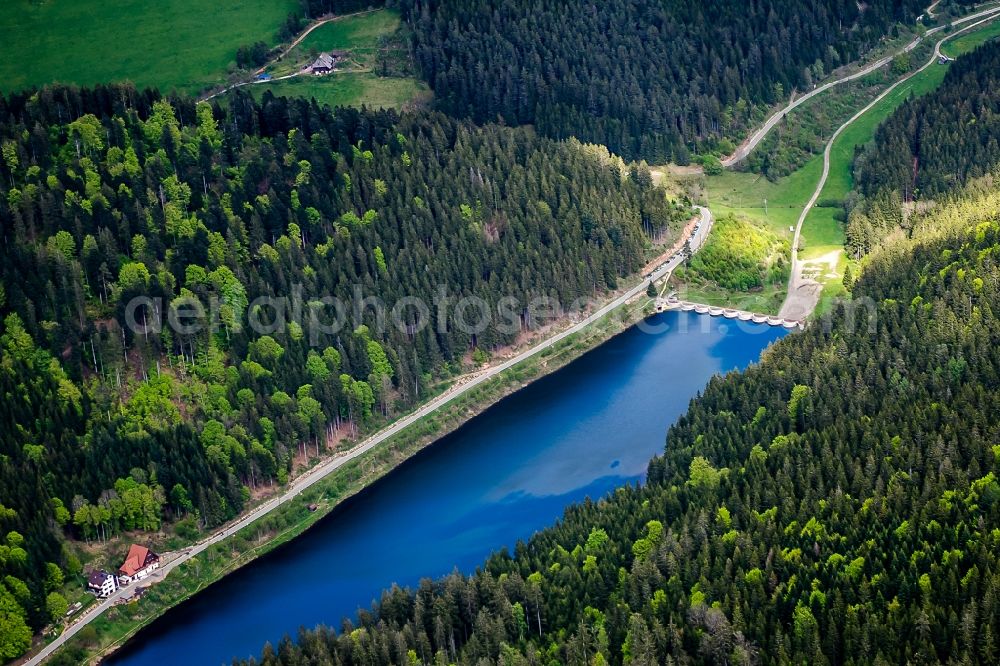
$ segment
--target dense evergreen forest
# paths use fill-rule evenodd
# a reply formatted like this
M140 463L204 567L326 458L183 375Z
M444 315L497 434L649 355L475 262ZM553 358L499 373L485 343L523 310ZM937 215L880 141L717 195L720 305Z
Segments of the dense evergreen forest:
M900 241L878 253L860 277L852 306L838 309L829 321L779 342L747 372L715 378L668 434L665 453L651 462L646 486L621 488L609 497L568 508L563 520L507 553L495 554L476 575L425 581L412 593L392 588L354 625L345 620L341 633L322 628L265 649L261 664L630 664L647 666L690 663L740 664L995 663L1000 657L1000 428L995 417L1000 411L1000 264L1000 186L992 180L958 198L924 221L915 241Z
M83 572L78 542L140 541L168 526L192 537L237 515L253 497L281 486L307 461L383 424L582 300L606 293L642 267L657 243L671 243L692 213L689 200L671 202L638 160L687 163L697 151L728 151L765 108L864 53L902 22L913 22L926 0L719 0L613 0L580 4L561 0L395 0L412 27L414 57L435 92L437 110L413 113L321 108L314 102L234 93L225 107L123 86L51 87L0 98L0 660L24 654L34 633L65 615L64 581ZM846 314L781 343L748 374L717 379L670 432L666 454L650 463L649 484L568 509L565 520L509 553L496 554L477 575L425 582L415 595L396 589L342 634L320 630L265 652L266 663L618 663L996 661L1000 616L997 394L998 200L993 184L979 185L929 217L912 217L918 241L893 240L874 254L854 292L874 303L877 319L873 333ZM849 236L861 255L903 222L900 204L966 183L998 162L996 45L957 62L936 97L910 102L880 130L875 146L857 157L858 181L866 198L853 203ZM771 237L746 237L755 256L747 264L736 250L743 230L731 219L695 269L729 287L749 289L788 273ZM286 41L311 18L382 4L360 0L303 0L278 33ZM254 68L269 56L263 40L239 49L239 65ZM485 307L497 325L469 326L481 311L452 307L462 300Z
M849 203L848 247L855 256L866 254L890 232L905 224L901 203L932 200L975 178L991 172L1000 162L1000 41L994 40L961 57L951 65L940 87L926 95L907 101L878 128L874 141L858 151L854 165L854 175L861 201L852 199Z
M0 221L2 225L0 326L0 658L23 653L31 632L66 611L56 592L65 574L78 575L82 567L63 539L102 540L126 531L154 531L173 519L210 528L236 515L260 486L287 481L294 462L373 426L430 395L438 381L466 368L548 320L529 305L540 296L565 304L606 291L643 266L654 240L673 241L693 210L669 201L643 168L627 165L599 147L539 138L530 129L480 128L432 112L400 117L394 113L322 108L306 101L237 95L226 109L117 85L90 90L56 87L0 98ZM510 325L471 329L461 324L479 317L436 306L442 289L453 299L477 296L495 314L506 306ZM430 307L399 309L396 320L367 300L378 298L387 309L409 297ZM330 297L346 305L345 327L319 329L337 318ZM214 326L186 327L198 311L209 312ZM291 297L287 308L258 303L260 297Z
M924 0L876 0L862 4L851 0L778 0L695 2L683 0L616 0L580 4L566 0L400 0L399 4L414 30L415 58L442 111L483 121L501 120L508 124L532 123L545 135L560 138L572 136L606 145L617 154L654 163L688 163L691 151L713 146L720 138L737 139L751 126L756 110L784 99L793 88L804 89L873 46L897 22L912 23L923 9Z

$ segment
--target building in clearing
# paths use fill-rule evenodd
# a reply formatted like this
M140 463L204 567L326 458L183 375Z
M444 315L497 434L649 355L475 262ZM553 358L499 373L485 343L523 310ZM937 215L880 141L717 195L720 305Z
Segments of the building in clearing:
M88 577L88 587L98 598L106 598L115 592L119 588L118 580L114 575L102 570L94 570Z
M334 54L328 53L321 53L310 67L310 71L315 75L321 75L326 74L333 70L337 58Z
M131 544L125 561L119 570L119 579L122 585L127 585L135 581L141 580L147 577L155 570L159 568L159 556L143 546Z

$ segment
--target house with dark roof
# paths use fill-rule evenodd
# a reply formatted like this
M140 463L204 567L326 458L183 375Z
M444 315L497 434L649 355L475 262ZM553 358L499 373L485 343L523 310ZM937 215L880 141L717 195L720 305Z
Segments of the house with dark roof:
M319 75L326 74L332 71L337 60L337 56L330 53L321 53L310 67L310 71L315 75Z
M119 580L123 586L145 578L158 568L160 559L158 555L147 548L133 543L130 547L124 563L119 569Z
M98 598L106 598L115 592L119 588L118 580L114 575L102 570L95 570L90 573L88 577L88 587Z

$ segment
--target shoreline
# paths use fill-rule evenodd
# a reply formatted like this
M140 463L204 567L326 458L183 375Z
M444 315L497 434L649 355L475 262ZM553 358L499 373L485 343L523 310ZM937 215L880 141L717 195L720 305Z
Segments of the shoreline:
M315 518L291 533L293 528L266 541L253 556L237 563L222 574L205 583L195 592L162 609L154 616L104 651L93 655L91 659L99 663L123 650L129 642L151 628L153 624L171 612L179 611L196 594L263 557L276 553L313 527L347 509L367 492L376 492L378 484L427 453L442 440L460 430L476 418L532 384L554 374L630 330L643 320L665 313L650 310L650 301L641 309L626 314L626 318L610 321L611 315L620 314L620 309L608 314L600 323L613 325L613 329L602 331L600 336L586 341L585 347L567 349L568 354L554 363L545 363L543 368L529 378L498 382L498 392L487 397L432 435L425 436L393 464L376 468L376 474L364 483L338 498L336 502L320 508L312 514Z
M119 595L93 605L57 638L14 664L37 665L70 647L85 650L84 663L100 663L161 617L220 579L297 537L358 493L365 490L423 450L520 389L556 371L655 313L655 302L641 289L651 279L642 271L625 278L625 287L606 295L594 312L578 323L566 318L550 334L513 352L509 359L499 359L496 365L459 378L458 382L360 441L351 450L321 458L276 494L264 499L229 523L181 550L157 574L140 599L121 602ZM703 208L684 228L672 248L658 255L659 267L652 273L654 282L669 276L678 263L668 257L682 248L701 219L711 224L711 212ZM245 548L222 548L235 536L243 538L263 521L299 513L311 503L317 507ZM97 649L84 647L78 634L87 625L98 625ZM128 619L108 618L120 609L142 608L142 617ZM211 555L222 556L222 550L237 554L213 569ZM337 490L346 481L347 487L328 501L315 501ZM167 576L175 568L185 567L185 575ZM371 464L370 472L357 475L363 463ZM111 641L101 646L102 634ZM197 564L198 572L189 572Z
M395 453L402 453L402 457L392 464L376 466L374 475L338 498L334 503L326 505L320 504L318 509L310 514L315 518L293 526L284 532L275 535L251 551L242 553L231 565L212 578L202 582L196 590L158 609L145 620L106 648L89 656L87 663L101 663L124 648L131 641L168 613L178 610L198 593L259 559L277 551L322 521L331 518L347 504L357 499L362 493L374 491L378 483L434 446L438 441L455 432L480 415L531 384L554 373L605 344L615 337L627 331L646 318L662 313L648 311L650 303L639 311L618 321L609 321L619 310L610 313L598 323L612 324L614 329L586 342L583 349L569 349L570 354L554 363L544 363L542 369L528 379L503 378L499 381L498 392L485 398L433 434L420 437L420 441L403 452L397 449ZM384 442L380 452L387 453L394 448L391 442ZM316 486L325 485L321 480ZM312 490L323 491L318 487Z

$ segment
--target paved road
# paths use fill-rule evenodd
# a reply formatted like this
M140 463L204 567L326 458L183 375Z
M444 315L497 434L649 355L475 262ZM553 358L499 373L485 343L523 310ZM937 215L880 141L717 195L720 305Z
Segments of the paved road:
M560 341L582 330L644 292L649 280L658 280L666 276L684 260L683 253L677 252L652 272L641 282L585 319L535 346L488 370L438 397L370 437L361 444L347 452L320 463L294 480L285 492L259 505L237 520L192 547L174 555L147 583L160 580L177 567L291 500L347 463L363 455L412 424L508 369L548 349ZM70 638L119 600L130 597L137 584L120 590L82 615L55 640L26 662L25 666L34 666L41 663ZM711 212L706 208L698 206L700 217L689 237L692 250L700 249L713 223Z
M918 69L899 79L837 129L826 145L823 156L823 169L821 177L811 197L798 218L792 243L792 268L785 300L779 313L780 317L803 321L810 315L817 304L822 286L817 281L802 278L803 267L798 257L798 248L803 224L810 211L818 201L829 175L832 147L843 131L877 104L896 88L927 68L935 65L941 55L941 47L947 41L1000 17L1000 6L966 18L986 17L953 32L942 38L935 44L934 51L928 62Z
M835 86L861 78L891 63L896 55L910 52L924 39L944 29L946 26L942 25L929 30L922 36L918 36L901 50L872 63L857 72L823 84L804 94L776 112L731 155L721 160L723 167L730 167L745 159L776 125L783 120L786 114L817 95ZM991 16L1000 12L1000 7L994 7L957 19L949 25L961 25L985 16ZM925 10L929 13L939 2L935 2Z

